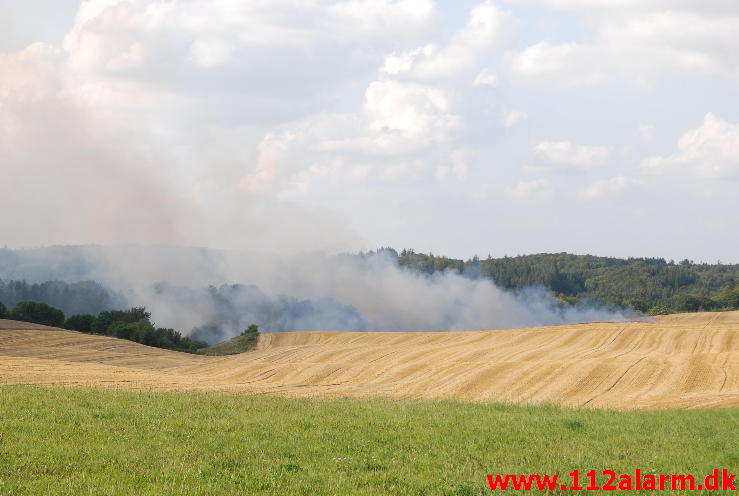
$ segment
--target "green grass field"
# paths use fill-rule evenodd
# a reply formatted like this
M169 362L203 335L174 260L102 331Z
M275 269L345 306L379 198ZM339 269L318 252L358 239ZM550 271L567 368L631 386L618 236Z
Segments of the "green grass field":
M649 412L578 411L552 407L465 404L457 402L405 402L385 400L319 400L203 394L147 393L28 387L0 387L0 495L112 494L149 495L467 495L492 494L485 483L485 473L568 473L574 469L612 469L620 473L640 468L647 472L703 474L716 467L736 470L739 465L739 409Z

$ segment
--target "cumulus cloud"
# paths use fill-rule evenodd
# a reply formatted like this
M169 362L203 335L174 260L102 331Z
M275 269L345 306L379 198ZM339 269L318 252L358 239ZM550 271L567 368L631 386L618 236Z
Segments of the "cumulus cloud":
M473 85L478 86L490 86L495 87L498 83L499 79L497 74L493 70L489 69L484 69L478 73L473 82Z
M535 179L537 180L525 181L521 181L511 188L507 189L508 196L516 199L529 200L546 196L552 192L552 187L550 182L545 179Z
M436 174L437 180L444 181L452 178L459 182L466 181L469 169L468 163L471 158L471 153L467 150L456 150L452 152L449 165L444 165L437 167Z
M678 141L677 145L678 151L672 155L651 157L642 162L642 171L648 174L674 174L706 178L739 178L739 124L733 124L723 120L712 113L707 113L702 125L683 134Z
M549 43L539 42L519 51L508 53L507 66L511 76L522 80L565 87L577 87L597 84L616 77L626 77L641 86L652 86L656 80L669 74L716 74L737 77L739 73L739 57L726 40L736 39L739 28L739 8L727 2L638 2L626 0L613 0L602 2L579 0L532 0L525 3L575 11L584 15L592 29L591 39L584 42Z
M603 55L592 47L574 43L569 43L554 45L545 42L541 42L528 47L522 51L509 53L506 61L509 72L514 78L532 80L540 83L563 87L573 87L589 85L601 82L607 77L608 68L604 66Z
M520 111L511 111L505 115L503 123L506 128L511 128L527 120L529 115Z
M430 0L276 0L272 2L227 0L86 0L70 23L66 37L60 32L22 49L7 39L30 39L38 26L19 38L0 32L0 45L16 51L0 54L0 209L23 214L0 216L0 230L10 244L150 242L284 250L349 250L370 247L354 228L376 243L407 244L467 257L465 236L504 202L500 194L536 196L537 186L518 164L532 159L536 173L578 170L592 182L599 166L613 176L642 177L616 168L615 154L635 163L654 154L641 170L678 177L733 177L731 155L717 143L731 140L731 127L702 135L705 145L680 145L673 155L659 148L668 129L689 129L693 124L673 122L700 109L702 99L734 98L723 77L737 68L733 45L736 2L531 0L533 6L576 11L562 14L554 10L509 9L510 2L441 3ZM633 92L622 85L625 78L647 86L663 77L682 78L668 92ZM575 198L585 185L569 180L550 190L564 199ZM469 214L462 223L437 200L450 197ZM516 221L496 226L509 232L508 239L524 239L515 227L527 213L518 212ZM716 210L733 211L733 195L715 198ZM20 33L30 16L7 21ZM501 250L542 249L533 243L522 248L512 243ZM655 127L642 129L642 141L635 130L642 121ZM581 144L605 135L600 147ZM36 10L31 1L18 3L25 12ZM594 86L578 93L557 88ZM551 136L566 133L568 141L549 141ZM456 234L439 239L439 226ZM507 133L528 118L531 125ZM736 121L729 105L724 119ZM577 223L593 211L571 217ZM680 112L659 112L680 105ZM419 215L435 222L418 223Z
M516 20L510 12L499 9L490 1L485 1L472 9L466 26L460 30L446 46L430 44L408 51L393 53L387 56L381 72L391 76L426 80L441 79L451 77L474 66L478 58L494 47L502 47L511 40L515 31ZM494 74L489 72L479 74L475 80L475 84L495 84Z
M624 176L617 176L611 178L597 181L590 184L580 192L581 196L588 199L597 199L605 196L617 194L624 192L632 183L630 179Z
M314 116L282 126L279 130L268 132L260 144L256 169L242 177L240 184L242 189L252 193L280 192L297 193L326 180L350 183L372 177L390 181L406 179L425 167L422 159L408 158L409 153L420 153L450 141L460 121L446 93L440 89L416 83L393 81L374 81L367 88L363 105L356 112L349 114L330 114ZM451 175L461 180L466 174L465 154L452 151L452 164L442 175Z
M291 169L291 135L275 123L299 121L325 107L326 94L340 95L344 84L362 74L371 79L387 50L417 45L436 25L437 11L432 0L401 0L325 2L254 2L187 0L178 3L141 0L90 0L82 2L73 24L60 46L36 43L19 52L0 54L0 161L3 165L0 198L3 211L23 212L23 216L3 216L0 228L7 238L20 246L45 243L118 242L177 243L237 247L246 243L266 249L352 249L364 242L346 226L342 216L306 205L294 206L275 195L260 194L285 169ZM415 147L445 139L455 120L443 91L388 82L369 88L366 108L355 118L353 140L368 132L367 148ZM337 131L343 120L340 116L323 125L333 131L318 141L346 137ZM335 166L330 162L307 165L309 171ZM307 182L299 174L293 179L296 186ZM390 111L394 100L399 106L397 114Z
M606 147L581 145L577 145L567 141L549 141L547 142L542 142L535 146L534 150L537 155L548 163L563 166L586 169L600 166L605 164L610 158L612 154L611 150Z
M638 126L638 129L640 137L644 143L649 144L653 143L654 137L654 132L655 128L654 125L642 124Z
M207 68L220 66L230 61L234 48L230 43L217 39L197 39L191 45L188 59L199 66Z
M367 89L364 111L368 119L367 126L372 135L369 145L387 151L397 151L401 149L412 149L429 144L447 140L450 134L459 123L459 118L453 113L450 99L442 89L411 83L405 83L394 81L375 81Z
M648 10L663 9L670 9L683 11L739 13L739 6L731 0L715 0L708 2L696 2L692 0L507 0L511 3L545 7L559 9L594 9L606 11L617 10L627 8Z

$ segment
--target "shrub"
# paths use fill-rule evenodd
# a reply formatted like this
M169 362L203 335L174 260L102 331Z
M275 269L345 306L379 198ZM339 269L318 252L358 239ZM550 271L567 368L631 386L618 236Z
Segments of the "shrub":
M259 330L257 325L251 324L247 329L242 332L241 337L241 341L246 349L250 349L256 346L258 340L259 334Z
M0 318L6 318L7 314L7 310L5 306L1 301L0 304Z
M60 310L44 303L29 301L21 301L9 313L9 317L14 320L29 322L50 326L59 327L63 326L65 319L64 313Z
M648 312L649 315L664 315L672 313L672 310L668 307L664 305L655 305L655 306L651 308Z

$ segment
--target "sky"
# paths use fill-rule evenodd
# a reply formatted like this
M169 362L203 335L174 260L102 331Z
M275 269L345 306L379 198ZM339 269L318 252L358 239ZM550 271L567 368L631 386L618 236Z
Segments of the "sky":
M466 258L561 251L616 256L645 256L739 263L739 32L739 3L734 0L517 0L482 1L382 0L0 0L0 244L18 248L66 244L150 243L281 252L339 252L390 246Z

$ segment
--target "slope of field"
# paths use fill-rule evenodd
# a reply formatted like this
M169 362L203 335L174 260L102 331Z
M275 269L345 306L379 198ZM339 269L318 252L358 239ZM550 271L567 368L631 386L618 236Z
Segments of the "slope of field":
M277 333L262 336L255 351L228 357L197 356L151 348L126 341L59 330L39 329L19 329L17 323L0 321L0 355L0 384L66 385L145 390L208 391L330 397L363 397L380 396L421 399L455 398L469 401L529 403L553 403L567 406L636 409L712 407L739 405L739 312L680 314L663 317L657 322L601 323L483 332L376 333L316 332Z

